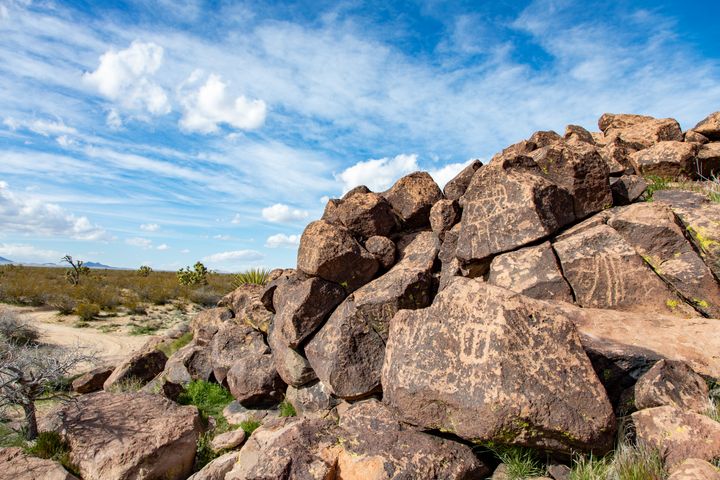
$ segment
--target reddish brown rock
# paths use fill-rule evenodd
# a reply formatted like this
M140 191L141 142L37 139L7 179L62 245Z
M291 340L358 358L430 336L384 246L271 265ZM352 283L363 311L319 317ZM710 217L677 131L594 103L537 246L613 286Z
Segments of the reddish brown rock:
M496 254L512 250L550 235L575 219L573 199L569 192L543 177L540 168L529 157L516 157L512 159L497 162L481 169L474 177L464 196L460 200L463 210L459 237L457 243L456 256L462 263L483 263Z
M322 219L330 223L342 225L355 235L361 238L368 238L375 235L388 236L396 227L397 221L393 208L384 197L375 193L361 193L357 192L346 199L330 200L327 204Z
M564 139L569 142L583 142L595 145L595 141L592 135L589 131L582 127L577 125L567 125L565 131L564 135Z
M613 228L602 224L565 237L552 244L560 261L562 271L574 293L576 303L581 306L651 313L667 313L685 317L693 315L693 310L682 301L650 268L629 244Z
M310 223L303 232L298 253L298 269L311 276L318 276L326 280L342 285L349 291L353 291L372 279L379 267L377 260L354 239L346 228L333 225L321 220Z
M95 392L103 389L103 385L115 369L115 367L101 366L91 370L88 372L74 379L72 383L72 390L77 393L84 394Z
M396 255L396 247L394 242L387 237L377 236L372 236L365 243L365 247L376 259L382 268L386 270L390 268L395 263Z
M294 269L283 269L275 277L265 285L263 292L260 298L260 300L266 309L270 312L275 313L275 309L273 301L274 299L274 295L278 287L284 283L296 277L299 272Z
M299 386L304 385L317 379L317 376L307 360L301 352L288 346L279 336L274 328L272 328L267 338L271 349L275 368L283 381L289 385Z
M646 176L656 176L666 178L673 178L690 177L695 169L695 160L697 152L697 148L695 144L678 141L662 141L650 147L631 154L629 157L636 173Z
M103 388L107 391L119 383L131 381L139 381L144 384L150 381L157 375L162 372L167 361L167 356L157 348L163 340L158 337L153 337L141 348L127 357L118 365L110 376L104 381Z
M471 163L446 184L443 190L445 198L451 200L458 200L465 192L475 172L482 167L482 163L478 160L473 160Z
M706 179L711 179L715 176L720 176L720 142L714 142L699 146L695 168L695 175L699 174Z
M261 333L249 326L245 325L238 325L231 323L227 323L222 326L212 340L210 347L211 349L211 362L215 379L221 384L225 381L228 371L236 361L247 355L269 353L269 349L265 342Z
M136 394L111 394L104 391L83 396L61 407L49 420L52 430L60 432L70 445L70 461L78 467L84 480L99 480L116 479L120 480L160 478L171 480L185 479L192 471L198 437L202 429L197 409L192 406L180 406L171 401L156 395Z
M335 283L329 282L318 277L308 277L298 273L279 286L273 297L273 302L276 313L273 326L277 340L292 348L296 348L322 325L329 314L347 296L344 288Z
M684 461L675 467L673 472L668 478L668 480L720 480L720 470L712 464L706 461L694 458Z
M404 421L429 429L443 430L474 441L529 446L562 452L587 451L603 452L610 449L614 441L615 418L605 392L584 352L573 323L561 310L552 310L552 304L528 298L477 280L457 277L439 294L429 308L413 311L405 310L396 314L391 323L382 378L384 401L398 409Z
M627 205L637 200L647 190L647 183L641 176L635 175L623 175L620 177L616 177L610 179L613 204L617 206Z
M398 310L424 308L432 302L433 284L432 268L440 245L431 232L423 232L417 236L405 250L402 259L387 273L363 287L350 296L336 309L327 322L306 346L305 353L318 378L336 395L342 398L353 399L365 397L380 389L380 371L382 366L389 321Z
M246 434L242 429L238 428L238 429L219 434L212 439L211 444L212 449L217 452L224 450L233 449L241 445L246 439Z
M430 214L430 223L432 230L438 237L442 241L446 232L452 228L460 219L461 211L457 201L444 199L435 203L432 208Z
M664 281L671 285L692 305L703 315L714 318L720 318L720 288L712 273L688 241L675 216L668 206L658 202L634 204L619 210L609 219L608 224L621 234Z
M714 112L700 122L691 130L702 135L712 141L720 141L720 112Z
M208 381L213 374L213 370L210 347L197 345L193 342L176 351L168 360L165 366L163 373L167 381L180 385L185 385L194 380L199 380Z
M262 407L275 405L283 399L286 386L275 369L273 358L270 354L247 354L235 362L227 374L227 381L231 394L240 404L246 407Z
M491 261L488 279L489 283L538 299L547 300L557 300L573 303L572 293L559 268L558 262L549 242L545 242L537 246L524 248L497 256Z
M720 456L720 424L706 416L691 412L686 412L671 406L663 406L641 410L632 414L632 420L634 424L638 442L642 443L658 450L662 456L666 465L670 470L689 458L695 458L710 461Z
M236 452L229 452L213 460L199 471L188 478L188 480L225 480L227 472L228 474L236 464L238 453Z
M635 405L639 410L667 405L704 414L709 409L708 388L704 379L696 373L692 369L687 363L681 361L667 360L662 360L657 363L639 379L634 388Z
M709 142L708 138L701 134L692 130L690 130L684 133L684 141L687 142L701 144L701 145Z
M279 417L279 410L275 407L267 409L261 408L251 408L243 407L238 401L233 401L224 408L222 414L229 424L234 425L239 425L247 421L259 422L264 423L274 418Z
M528 140L528 142L534 144L536 149L540 149L549 145L554 144L562 140L562 137L554 131L550 130L551 131L538 131L533 134Z
M605 163L593 145L585 143L570 143L559 141L532 152L530 156L534 159L546 176L572 194L574 202L575 216L580 219L606 208L612 206L612 197L608 180L609 172Z
M608 169L609 175L613 176L617 176L625 174L632 174L636 173L630 161L630 155L640 149L641 146L629 144L615 137L610 141L604 144L598 148L598 153L605 163Z
M193 338L196 343L201 344L209 344L213 337L220 327L234 316L232 310L226 307L219 307L201 311L190 321L190 328L193 333Z
M333 396L328 388L321 382L317 382L299 387L295 387L289 386L286 393L286 400L292 404L298 415L302 417L315 416L326 416L330 415L330 411L339 403L339 399Z
M441 290L446 286L453 277L461 275L461 263L456 257L456 250L457 242L462 224L457 224L446 233L438 255L441 265L440 279L438 289Z
M243 323L251 326L259 331L266 332L272 319L272 315L265 307L261 299L265 289L265 286L254 284L243 284L232 292L221 299L218 305L231 308L234 314L235 323Z
M650 116L631 114L619 114L605 113L598 119L598 126L601 131L605 132L610 129L622 129L631 127L641 123L647 122L653 120L654 118Z
M52 460L39 458L31 456L25 454L21 448L12 447L0 449L0 470L2 478L16 480L79 480L75 476L66 471L59 462Z
M668 118L662 119L638 115L621 115L605 114L599 120L598 124L608 141L617 138L627 143L636 145L640 148L647 148L661 141L683 141L683 136L680 126L676 120Z
M433 478L450 480L477 479L485 478L489 472L489 468L475 456L470 447L451 440L441 438L407 428L398 421L386 406L376 400L370 400L353 404L341 417L339 425L339 437L343 439L337 462L338 477L347 480L384 479L429 479Z
M426 172L415 172L401 178L388 190L382 194L392 206L407 227L422 227L429 223L430 210L434 203L443 198L443 194L431 176Z

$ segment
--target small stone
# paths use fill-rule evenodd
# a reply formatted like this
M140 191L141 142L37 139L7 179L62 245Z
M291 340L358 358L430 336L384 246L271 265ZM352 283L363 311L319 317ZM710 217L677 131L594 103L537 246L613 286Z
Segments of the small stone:
M246 438L246 434L242 429L238 428L238 429L223 433L220 434L214 437L211 442L211 447L214 451L218 452L223 450L234 449L242 444Z

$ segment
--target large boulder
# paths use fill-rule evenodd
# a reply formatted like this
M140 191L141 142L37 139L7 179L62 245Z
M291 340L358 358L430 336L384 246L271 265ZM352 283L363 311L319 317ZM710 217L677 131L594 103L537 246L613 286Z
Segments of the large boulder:
M344 227L333 225L325 221L321 220L310 223L302 234L298 255L297 263L298 269L311 276L318 276L326 280L342 285L349 291L353 291L371 280L377 271L379 266L375 257L362 247L352 236L349 230Z
M272 355L268 354L247 354L235 362L227 374L227 381L231 394L240 404L246 407L265 407L278 404L284 397L286 386L276 371Z
M105 366L99 366L83 374L72 381L72 390L77 393L84 394L95 392L103 389L104 382L108 379L115 369L115 367Z
M428 225L431 206L444 197L437 184L427 172L415 172L401 178L388 190L382 194L401 218L406 227L420 227Z
M662 313L683 316L692 316L693 310L659 278L637 253L633 247L625 241L621 235L609 226L601 224L574 234L565 235L553 244L560 261L562 271L574 293L577 304L584 307L605 308L648 313Z
M269 353L269 349L265 342L262 334L248 325L239 325L232 323L227 323L222 326L213 338L210 346L211 350L210 357L214 376L217 382L222 383L226 380L227 373L236 361L250 354L260 354Z
M613 204L618 206L630 204L638 199L647 190L647 183L641 176L635 175L624 175L610 179Z
M548 236L575 220L573 197L564 189L545 178L536 163L528 157L517 156L488 165L476 173L460 202L463 207L461 226L457 243L456 256L463 263L483 263L494 255L515 249Z
M75 476L66 471L61 464L56 461L47 459L42 459L25 454L21 448L13 447L0 449L0 477L7 479L18 480L79 480Z
M392 207L384 197L376 193L357 193L345 199L332 199L328 201L322 219L330 223L342 225L355 235L365 239L376 235L387 236L395 229L398 222Z
M452 228L460 219L461 213L458 202L454 200L443 199L435 203L430 212L430 222L432 230L438 237L442 241L446 232Z
M317 376L307 360L300 351L290 347L280 338L276 329L272 327L267 339L271 350L275 368L282 379L287 385L300 386L317 379Z
M613 176L617 176L625 174L632 174L636 173L630 161L630 155L638 150L640 146L628 143L616 137L598 148L598 153L605 163L608 169L609 175Z
M185 479L192 471L197 441L202 428L198 411L194 406L181 406L160 396L143 394L111 394L104 391L80 397L57 410L48 420L48 426L62 435L70 445L70 461L77 466L84 480L123 480L161 478L171 480Z
M708 388L706 382L701 376L694 372L686 362L671 360L662 360L657 363L639 379L634 388L635 405L639 410L667 405L704 414L709 409Z
M556 300L568 302L573 302L572 292L559 267L557 259L549 242L545 242L537 246L528 247L496 256L491 262L487 282L533 298L545 300Z
M715 466L707 461L694 458L685 461L677 465L672 473L668 478L668 480L720 480L720 470Z
M638 149L647 148L661 141L683 141L682 131L678 122L672 118L658 119L642 115L612 114L604 114L599 120L598 124L605 137L610 140L617 138L627 143L636 145Z
M141 348L127 357L118 365L110 376L104 382L103 387L106 391L117 385L126 382L139 382L143 384L148 382L164 370L167 359L166 354L157 348L164 341L159 337L153 337Z
M256 284L243 284L217 302L219 307L229 307L233 312L236 323L243 323L263 332L267 332L272 318L271 312L266 309L261 299L265 289L264 286Z
M528 298L477 280L457 277L439 294L428 309L398 311L391 323L382 377L383 400L399 411L404 421L429 429L440 429L474 441L528 446L561 452L585 451L606 452L612 447L616 427L613 412L604 390L584 352L573 322L560 310L552 310L552 304Z
M220 327L234 317L233 311L226 307L218 307L201 311L193 317L190 323L190 329L193 334L193 340L199 344L209 344Z
M720 142L711 142L699 147L697 155L696 173L703 176L706 179L710 179L714 176L720 175Z
M720 286L709 269L688 241L675 216L669 207L660 202L634 204L619 210L609 219L608 224L623 236L662 279L673 287L702 314L714 318L720 318Z
M288 347L296 348L322 325L329 314L346 297L346 292L341 286L318 277L308 277L299 273L279 286L274 295L273 302L276 314L273 321L273 327L277 340L284 342Z
M707 416L692 412L686 412L673 406L663 406L641 410L632 414L632 418L638 442L657 450L664 460L666 466L670 469L690 458L695 458L710 461L720 457L720 424Z
M691 192L675 190L657 191L653 197L655 202L669 205L681 222L682 226L688 234L701 256L716 278L720 278L720 203L710 201L705 195ZM700 301L705 300L699 296Z
M458 200L465 192L475 172L482 167L482 161L475 159L444 186L443 192L446 199L453 200Z
M489 469L473 452L471 448L455 441L430 435L408 428L400 423L385 405L375 399L353 404L341 417L339 425L339 437L342 438L341 449L338 454L337 469L338 478L345 480L390 479L428 479L465 480L486 478Z
M164 378L169 382L181 385L185 385L194 380L199 380L208 381L213 374L213 369L211 357L211 349L206 345L199 345L193 342L176 351L168 360L163 371Z
M311 384L298 387L289 386L286 393L286 400L292 404L299 416L306 417L314 415L319 416L327 416L333 408L339 403L339 399L332 395L327 386L321 382L318 381Z
M612 206L612 196L608 179L609 175L608 167L593 145L586 143L569 143L562 141L557 141L532 152L529 156L533 158L545 175L558 185L563 187L572 194L574 203L574 211L576 218L581 219L591 214Z
M387 237L381 236L373 236L366 241L364 246L377 260L383 270L387 270L395 263L396 255L396 247L393 241Z
M692 130L704 136L712 141L720 141L720 112L714 112L698 123Z
M563 138L567 141L572 143L581 142L588 143L594 145L596 143L592 135L593 134L584 128L584 127L576 125L567 125L565 131Z
M236 464L238 455L238 452L229 452L213 460L199 471L188 478L188 480L225 480L227 472L228 474Z
M322 382L329 386L334 394L345 399L361 398L380 390L380 376L390 320L398 310L422 308L431 304L434 286L432 268L439 249L439 242L431 232L422 232L404 250L403 257L390 271L352 294L336 309L322 328L306 346L305 352L312 367Z
M681 141L661 141L649 148L641 150L630 155L630 160L636 173L646 176L656 176L666 178L678 178L691 176L695 169L695 160L697 152L697 146L692 143L688 143Z

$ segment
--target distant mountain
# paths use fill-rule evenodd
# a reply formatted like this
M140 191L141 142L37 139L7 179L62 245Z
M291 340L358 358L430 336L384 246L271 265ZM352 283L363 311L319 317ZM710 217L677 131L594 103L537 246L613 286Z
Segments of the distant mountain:
M12 261L3 257L0 257L0 264L9 264L16 263Z
M119 269L121 268L109 266L101 263L95 262L85 262L84 265L92 269L111 269L116 270L114 269Z

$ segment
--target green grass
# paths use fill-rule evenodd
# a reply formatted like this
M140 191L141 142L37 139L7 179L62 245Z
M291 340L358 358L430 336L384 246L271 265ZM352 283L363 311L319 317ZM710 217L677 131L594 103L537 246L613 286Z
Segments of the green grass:
M25 452L29 455L45 459L49 459L57 461L67 470L75 475L79 475L77 466L72 463L70 459L70 450L68 445L57 432L49 431L39 433L37 439L25 448Z
M221 385L201 380L195 380L188 384L178 398L178 403L186 405L193 405L197 407L202 417L206 420L211 416L217 419L223 418L222 411L226 406L234 400L230 392Z
M146 384L141 380L135 377L131 377L126 379L121 380L115 383L109 388L109 392L114 393L132 393L137 392Z
M573 462L573 467L570 473L569 480L604 480L608 479L611 468L611 463L609 457L596 457L591 455L586 457L576 457Z
M248 284L264 285L267 283L270 271L266 269L256 268L252 268L246 271L236 274L233 284L236 287L241 285Z
M178 338L169 343L165 344L165 343L159 345L157 348L165 354L169 358L176 352L183 347L187 345L192 341L193 337L193 332L187 332Z
M502 463L506 465L510 480L520 480L532 477L537 477L546 475L546 470L535 451L531 449L517 446L504 446L495 444L486 446Z
M297 416L297 412L293 405L289 401L285 400L279 404L279 411L280 409L279 417L293 417Z
M134 336L147 335L151 335L158 331L160 327L156 325L143 325L133 324L129 334Z
M240 423L240 428L245 432L247 436L250 436L255 430L261 426L261 422L257 420L253 419L249 419Z
M646 201L653 201L653 196L656 191L665 190L669 189L670 185L671 179L666 178L658 176L648 176L644 178L648 184L645 194Z
M621 444L615 452L613 459L613 471L617 480L664 480L668 475L663 465L662 457L659 452L642 446L635 446L627 444Z
M15 447L25 448L27 444L25 437L24 432L14 430L5 423L0 423L0 448Z

